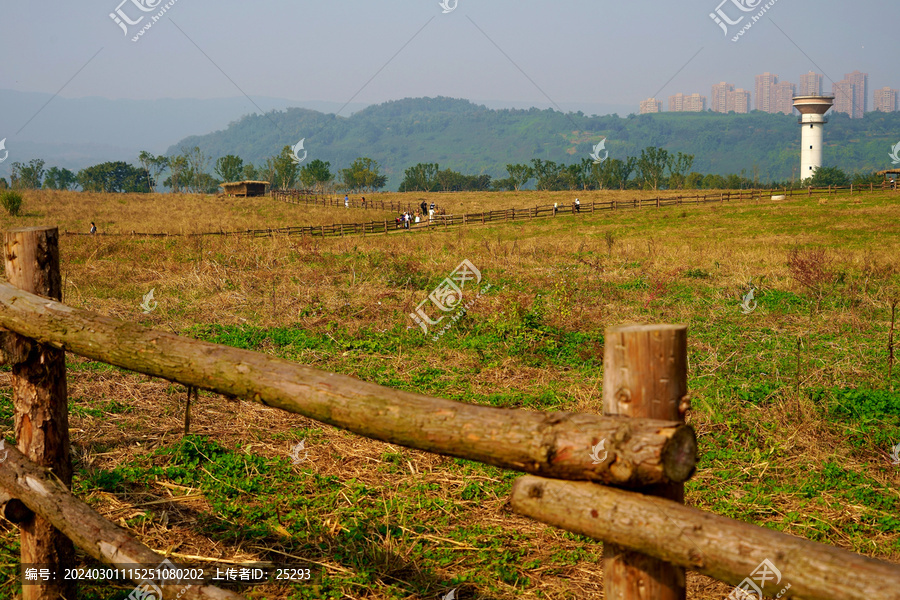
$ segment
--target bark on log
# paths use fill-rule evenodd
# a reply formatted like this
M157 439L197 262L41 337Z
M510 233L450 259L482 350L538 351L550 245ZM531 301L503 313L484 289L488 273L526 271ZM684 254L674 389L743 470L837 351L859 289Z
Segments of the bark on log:
M683 481L693 472L696 461L696 440L692 428L677 422L568 413L543 413L478 406L399 391L260 354L190 339L47 301L0 283L0 325L23 335L93 359L157 377L286 410L372 438L432 452L478 461L504 468L565 479L586 480L630 486ZM611 442L606 459L595 465L591 449L603 438Z
M683 420L687 394L687 330L685 326L673 325L614 326L607 329L605 337L603 396L603 414L674 420ZM684 600L686 596L686 582L684 569L649 556L608 543L603 545L604 595L607 600ZM642 493L659 496L683 503L684 483L671 483L642 488Z
M806 540L765 528L705 512L669 500L582 482L565 482L524 475L515 482L511 494L511 505L516 512L546 523L608 543L613 543L704 574L733 585L740 585L767 558L783 575L778 583L771 581L763 588L767 597L775 597L786 585L792 586L781 598L797 597L807 600L900 600L900 566L865 557L839 548Z
M155 568L164 558L136 540L123 529L105 519L75 497L47 470L34 464L15 448L10 450L0 469L0 487L8 494L22 501L29 509L46 517L57 529L65 534L89 555L105 563L125 568L136 568L140 565L148 569ZM181 594L179 600L241 600L243 596L211 586L192 586ZM184 588L180 585L160 586L166 599L176 597ZM24 590L40 586L22 585Z
M34 345L25 340L11 340L6 335L5 354L11 364L15 411L14 424L18 448L32 461L39 465L50 468L65 486L71 486L72 474L68 420L65 354L61 349L40 344ZM5 232L5 272L10 285L53 300L60 300L62 284L59 266L58 228L29 227ZM74 567L74 546L70 540L40 515L20 523L20 551L22 564L39 565L61 573L64 569ZM52 600L75 597L76 582L63 580L53 584L23 586L22 600Z

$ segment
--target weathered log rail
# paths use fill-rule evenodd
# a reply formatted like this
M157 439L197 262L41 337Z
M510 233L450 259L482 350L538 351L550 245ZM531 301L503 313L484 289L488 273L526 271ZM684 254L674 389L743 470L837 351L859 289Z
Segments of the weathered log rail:
M296 413L375 439L528 473L514 485L511 506L524 515L605 541L604 562L607 600L685 598L684 569L696 570L729 583L741 584L765 558L778 562L793 587L781 596L823 600L900 600L900 567L682 506L682 483L692 474L697 460L694 430L680 421L688 407L686 384L686 328L678 326L617 327L607 331L604 382L604 416L570 413L543 413L478 406L399 391L252 352L186 338L69 307L48 297L32 294L5 282L0 287L0 353L6 361L20 366L41 361L48 351L67 351L124 368ZM0 467L0 501L7 501L3 512L25 528L40 517L96 559L115 565L153 563L159 556L73 497L55 471L66 467L53 460L43 468L26 458L30 442L17 427L21 452L11 449ZM7 264L21 257L52 268L56 229L44 228L39 236L20 236L22 240L44 240L11 253L7 243ZM169 584L162 589L164 598L231 599L240 596L206 585L181 588ZM29 585L24 595L36 600L60 598L58 587ZM23 393L16 387L17 424ZM608 444L603 457L596 457L602 441ZM627 487L636 492L607 488L597 484Z
M773 196L783 195L787 198L817 194L835 194L846 191L851 194L890 190L889 186L872 186L868 187L838 187L818 188L753 190L733 190L704 194L690 194L668 195L672 192L662 192L654 198L630 198L582 203L578 208L573 204L561 206L543 205L527 208L514 208L455 215L436 215L430 220L411 225L409 230L399 226L395 219L352 223L338 223L327 225L293 226L288 227L190 233L141 232L119 233L100 232L96 234L64 231L63 235L85 236L90 235L121 237L129 236L144 237L248 236L253 237L265 237L275 235L325 237L363 236L416 231L429 231L457 226L471 226L502 222L520 221L569 215L583 216L602 211L637 210L641 209L698 205L731 202L770 200ZM413 212L416 207L373 199L372 203L389 210ZM280 199L279 194L285 194L285 198L304 198L303 193L296 190L276 190L271 193ZM326 200L324 206L344 206L343 201ZM317 195L309 204L323 204Z
M330 373L264 354L191 339L77 309L20 290L0 282L0 326L49 346L138 372L190 386L240 398L301 415L375 439L524 472L564 479L585 480L631 486L686 480L694 470L696 444L692 428L676 422L567 413L546 413L478 406L391 389L343 375ZM604 438L615 441L608 460L595 465L590 457L592 447Z

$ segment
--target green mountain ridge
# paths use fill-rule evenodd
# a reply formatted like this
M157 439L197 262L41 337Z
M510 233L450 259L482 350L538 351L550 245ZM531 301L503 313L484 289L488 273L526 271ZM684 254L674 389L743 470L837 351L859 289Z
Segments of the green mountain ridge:
M504 177L506 163L527 163L536 158L570 165L590 156L594 144L605 138L610 158L640 155L641 149L652 145L695 156L693 170L705 174L741 174L761 181L788 181L799 175L800 129L797 116L753 112L748 114L672 113L621 116L587 116L582 113L563 113L550 109L490 109L467 100L441 97L404 99L371 106L348 117L297 108L245 116L222 130L205 135L187 137L169 149L168 154L177 154L181 148L199 146L212 160L231 153L257 165L303 138L308 160L320 159L331 163L333 172L346 167L360 155L377 160L388 179L387 189L397 189L407 168L419 163L432 163L464 173ZM842 114L830 114L825 130L824 165L838 167L849 173L876 171L891 167L890 150L900 137L900 113L870 113L857 120Z

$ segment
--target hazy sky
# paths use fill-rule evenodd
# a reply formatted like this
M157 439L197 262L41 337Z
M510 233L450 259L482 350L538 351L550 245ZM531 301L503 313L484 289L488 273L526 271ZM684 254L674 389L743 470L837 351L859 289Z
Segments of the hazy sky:
M251 2L231 0L178 0L136 43L130 40L166 3L159 0L126 0L120 10L131 20L147 15L126 34L110 17L122 0L93 0L74 2L5 2L0 7L0 89L56 93L65 97L152 98L277 97L299 100L376 103L392 99L439 95L547 106L550 99L567 110L599 104L624 105L636 113L639 101L655 94L664 101L669 94L699 92L709 97L711 84L724 80L753 91L753 76L767 70L797 84L802 73L815 69L836 80L856 69L870 73L870 92L883 86L900 87L900 75L895 68L897 47L896 0L778 0L736 44L729 39L766 3L755 0L726 0L721 10L733 20L746 15L727 37L709 16L722 0L643 1L569 0L542 2L531 0L446 0L454 10L444 15L437 0L326 1L276 0ZM752 12L741 12L734 3L758 7ZM142 13L135 4L156 6L153 12Z

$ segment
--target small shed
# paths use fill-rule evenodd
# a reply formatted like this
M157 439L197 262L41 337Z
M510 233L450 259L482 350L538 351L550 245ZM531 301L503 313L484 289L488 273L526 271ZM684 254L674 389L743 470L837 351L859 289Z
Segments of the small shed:
M265 196L270 182L264 181L244 180L246 181L222 183L220 186L224 191L225 195L231 196L244 197Z

